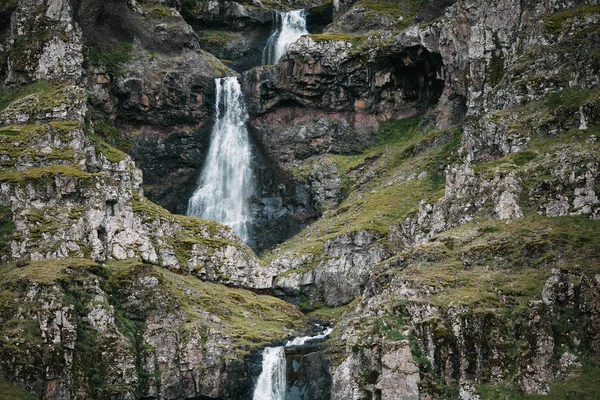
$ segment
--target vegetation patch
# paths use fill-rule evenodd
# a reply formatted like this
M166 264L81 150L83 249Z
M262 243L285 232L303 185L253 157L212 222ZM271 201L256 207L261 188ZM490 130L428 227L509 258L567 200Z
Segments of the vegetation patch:
M24 390L17 387L2 379L0 379L0 396L2 400L34 400L38 398L36 396Z
M111 50L107 51L103 51L94 47L89 48L89 59L92 65L103 65L106 67L107 71L116 74L120 73L121 69L121 64L129 61L132 57L133 44L121 42Z
M504 310L507 302L516 309L526 306L529 301L539 297L552 268L561 268L575 274L585 273L592 276L600 273L600 238L596 233L600 227L600 221L591 220L584 216L576 216L549 218L533 214L507 224L505 221L479 220L441 233L434 237L430 243L416 247L408 252L408 262L403 262L393 274L399 273L406 279L418 281L418 285L437 289L428 301L440 307L451 305L467 305L473 310Z
M9 251L10 247L10 243L12 239L13 234L15 230L15 226L13 220L13 216L10 207L0 206L0 255L4 255Z
M600 13L600 6L594 5L587 5L573 8L558 12L544 19L544 28L546 33L556 35L560 34L563 30L564 25L570 25L578 19L585 17L587 15L595 13Z
M231 45L240 39L238 35L227 31L213 30L203 30L198 32L199 43L213 47L228 47L228 45Z
M105 156L107 160L113 163L118 163L128 158L128 155L116 148L111 146L103 140L100 136L93 134L88 134L88 137L94 142L97 153L98 152Z
M596 361L587 360L581 368L571 368L564 377L553 382L550 386L550 391L548 395L525 394L520 392L516 387L509 383L503 383L483 385L478 385L477 393L484 399L489 400L521 399L528 400L564 400L568 399L577 400L594 400L600 398L600 367Z
M80 179L90 179L98 175L96 174L88 173L78 169L70 165L55 165L53 166L31 168L19 171L13 170L8 170L0 171L0 181L22 182L32 180L37 180L45 178L52 177L56 175L72 177Z
M12 103L29 95L34 94L50 94L56 89L55 85L51 84L44 80L39 80L34 83L13 89L6 89L0 92L0 110L4 110L6 108Z
M320 163L326 162L333 163L338 169L347 196L339 205L337 209L326 211L320 219L297 235L265 254L265 260L271 260L286 252L302 255L309 253L316 255L322 252L324 242L343 234L364 229L386 236L389 226L402 220L415 211L421 199L436 199L441 196L444 186L444 168L455 159L462 132L457 130L441 132L419 130L420 118L413 118L380 124L379 144L361 154L352 156L330 155L318 159ZM373 171L373 178L366 183L361 180L367 170ZM316 160L309 158L308 163Z

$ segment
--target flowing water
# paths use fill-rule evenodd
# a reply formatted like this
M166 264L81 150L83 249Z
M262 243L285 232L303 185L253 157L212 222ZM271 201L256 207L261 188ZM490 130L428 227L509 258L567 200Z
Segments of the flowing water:
M285 396L286 384L286 363L284 346L278 347L269 347L265 348L263 354L262 371L258 379L253 398L255 400L283 400Z
M269 65L276 64L281 56L286 52L290 44L294 42L303 35L308 34L306 27L306 10L295 10L293 11L276 13L276 26L267 43L263 51L262 64Z
M219 222L231 227L244 241L248 241L248 224L250 220L249 200L253 193L254 187L252 179L250 143L246 126L248 115L240 85L236 77L216 78L216 121L211 134L211 141L207 156L199 180L197 189L189 200L187 214Z
M285 347L302 346L311 341L324 339L332 332L333 328L327 328L320 334L312 336L297 337L287 342L285 346L273 347L266 347L263 352L262 371L258 379L252 400L284 400L286 391L286 366Z

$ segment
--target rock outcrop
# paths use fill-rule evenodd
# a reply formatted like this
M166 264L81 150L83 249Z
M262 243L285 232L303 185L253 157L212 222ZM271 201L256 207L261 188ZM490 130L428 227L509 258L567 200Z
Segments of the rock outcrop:
M263 344L284 339L296 328L304 328L304 318L293 306L268 296L260 296L247 291L202 282L192 276L182 276L160 268L131 261L101 265L85 260L71 259L25 263L16 269L0 271L0 291L2 298L0 313L3 334L0 340L0 376L41 397L55 399L96 398L138 398L143 397L173 399L194 397L217 398L250 398L252 382L245 359ZM251 309L245 307L250 303L255 306Z
M535 2L497 1L298 2L158 1L18 0L0 4L0 259L0 334L0 379L46 399L113 398L250 398L260 349L309 328L298 307L318 320L337 324L330 340L318 344L318 353L297 351L288 366L297 391L309 398L355 399L498 398L554 393L557 382L576 397L599 391L579 384L597 375L600 352L599 250L600 62L598 55L600 9L596 0ZM168 212L184 213L208 145L214 110L214 78L239 73L248 103L257 193L252 201L254 249L273 248L260 259L228 227ZM309 7L308 22L316 31L297 40L275 66L258 66L259 50L271 31L274 10ZM250 292L274 293L288 302Z

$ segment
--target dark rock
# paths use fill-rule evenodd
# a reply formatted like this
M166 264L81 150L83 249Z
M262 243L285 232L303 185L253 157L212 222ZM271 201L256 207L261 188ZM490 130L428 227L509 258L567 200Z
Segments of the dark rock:
M266 149L268 157L287 169L294 161L305 159L314 155L327 153L340 154L355 154L375 144L378 127L378 123L375 117L366 113L338 112L326 112L316 109L295 108L290 106L282 106L269 113L251 118L249 124L251 130Z
M286 355L286 368L287 388L285 400L326 400L330 398L331 392L331 383L330 364L325 353L327 348L323 343L318 343L297 347L288 347L285 349Z
M442 16L446 7L453 5L458 0L424 0L421 4L416 16L416 21L420 23L426 23L434 20Z

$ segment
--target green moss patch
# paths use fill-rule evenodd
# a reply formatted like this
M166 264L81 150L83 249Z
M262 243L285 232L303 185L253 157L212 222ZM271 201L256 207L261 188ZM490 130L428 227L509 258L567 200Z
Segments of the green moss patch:
M438 199L444 186L443 170L447 164L453 160L462 134L461 131L423 132L418 129L420 118L413 118L380 124L379 144L359 155L348 156L332 155L319 160L320 163L326 162L334 164L342 177L343 186L347 196L336 209L325 212L320 219L293 238L280 245L264 256L270 260L285 252L291 252L297 254L319 254L322 250L324 241L344 234L364 229L386 236L390 226L414 212L422 199ZM357 170L367 166L375 172L373 179L366 184L360 184L361 175L357 174Z
M600 13L600 6L585 5L583 6L573 8L558 12L544 19L544 28L546 33L557 35L561 33L565 25L569 25L587 15L595 13Z
M43 80L41 80L34 83L16 88L0 91L0 110L4 110L6 108L12 103L29 95L34 94L51 94L57 87Z
M104 65L108 72L117 73L121 72L121 64L129 61L132 57L133 43L124 43L122 42L110 50L104 51L100 49L93 47L89 49L89 59L92 65Z
M17 387L2 379L0 379L0 400L34 400L38 398L36 396L24 390Z
M9 250L10 243L15 229L15 226L12 217L12 210L8 207L0 206L0 255L6 254Z
M600 228L600 222L581 216L550 218L535 214L510 222L489 220L474 222L440 233L428 243L410 250L406 255L399 255L401 268L396 272L402 274L403 279L414 280L427 287L438 288L428 301L440 306L465 304L474 309L503 309L508 301L512 307L524 307L529 301L539 297L552 268L560 268L575 274L584 273L593 276L600 272L600 237L596 234ZM499 293L506 297L500 299Z
M96 151L100 153L106 157L106 159L113 163L118 163L128 158L128 155L116 148L111 146L107 143L101 138L97 135L92 134L88 134L88 137L93 141L95 145Z
M23 264L13 265L0 265L0 285L4 286L7 284L21 280L48 285L60 280L71 279L77 276L82 276L90 268L94 269L98 268L98 264L90 260L86 259L71 258L69 259L30 261Z
M586 361L583 367L579 368L571 368L565 376L557 380L550 385L550 392L546 395L524 394L519 392L513 385L505 383L484 385L478 385L478 389L477 393L484 399L489 400L522 399L527 400L564 400L568 399L577 400L594 400L600 398L600 367L596 361Z
M0 171L0 181L22 182L32 180L37 180L55 176L56 175L67 176L82 179L90 179L97 175L82 171L70 165L56 165L44 167L32 168L19 171L13 170L8 170Z

